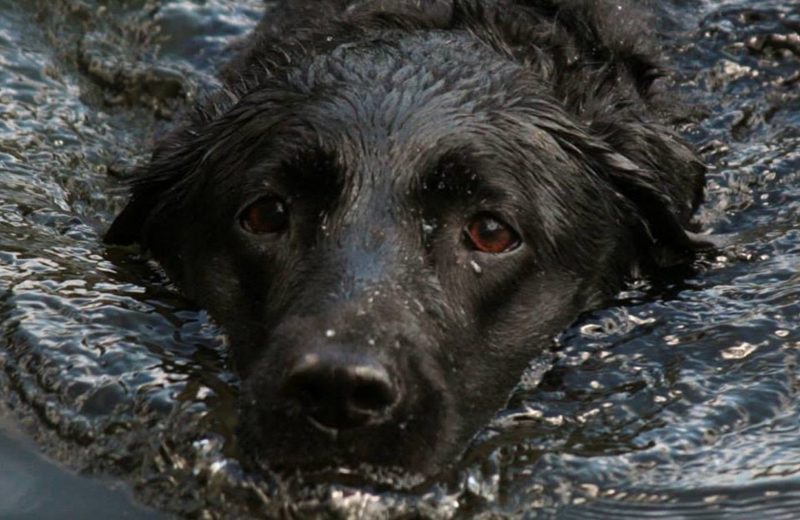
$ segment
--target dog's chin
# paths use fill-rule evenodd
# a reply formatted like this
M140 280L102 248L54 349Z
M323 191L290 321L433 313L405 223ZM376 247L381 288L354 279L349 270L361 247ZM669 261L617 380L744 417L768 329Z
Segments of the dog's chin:
M281 466L275 467L271 461L261 460L255 462L259 471L270 471L277 473L291 482L305 486L321 485L366 488L378 491L411 491L428 482L441 472L430 474L417 472L401 467L371 464L363 462L356 464L333 464L329 465L317 464Z
M409 488L442 472L448 460L457 457L446 448L456 443L443 443L437 431L442 426L432 422L422 431L411 427L419 425L390 423L343 430L332 429L306 416L274 413L267 416L254 411L244 410L241 416L238 439L243 452L249 454L250 462L259 470L265 470L287 475L298 475L306 482L323 482L398 488Z

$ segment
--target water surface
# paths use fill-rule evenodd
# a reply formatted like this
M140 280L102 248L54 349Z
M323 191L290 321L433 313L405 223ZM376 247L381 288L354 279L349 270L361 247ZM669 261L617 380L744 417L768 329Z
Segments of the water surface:
M155 514L135 507L120 489L132 491L138 501L168 513L212 518L312 513L463 518L475 515L547 518L693 517L720 514L791 518L800 505L800 369L800 42L800 7L791 2L674 0L653 5L665 50L675 74L664 84L692 106L679 124L711 165L706 202L697 218L708 232L724 237L729 245L686 268L633 284L606 308L591 313L555 341L555 362L541 379L531 372L452 474L412 491L304 484L301 480L251 474L242 468L233 437L237 378L227 369L224 337L206 314L181 298L154 265L134 251L106 250L98 237L124 201L125 182L179 106L215 84L213 72L233 42L258 21L261 1L155 1L0 0L0 418L0 516L37 518L44 509L59 508L84 518L112 510L136 518ZM92 497L91 504L76 505L76 495ZM102 476L102 483L75 474Z

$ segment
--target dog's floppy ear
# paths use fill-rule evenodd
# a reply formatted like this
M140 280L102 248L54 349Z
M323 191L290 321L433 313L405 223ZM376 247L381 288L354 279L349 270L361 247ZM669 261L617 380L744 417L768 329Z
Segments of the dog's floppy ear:
M241 93L233 88L225 88L200 101L184 113L182 123L158 139L150 160L135 173L131 186L131 194L128 203L115 219L104 236L104 243L112 245L125 245L140 244L148 248L152 247L149 226L153 216L167 206L175 206L180 200L193 174L209 152L216 141L216 134L210 131L213 124L241 99Z
M689 145L665 126L655 123L648 123L638 119L630 120L621 119L605 123L598 121L592 128L596 144L594 152L586 155L599 159L598 171L617 193L623 195L635 211L649 239L647 247L652 261L658 265L670 265L687 258L687 253L697 249L713 247L713 241L705 240L689 231L692 215L702 201L706 167Z
M197 142L197 134L184 129L180 129L165 139L156 147L148 164L140 169L135 176L131 186L131 194L127 205L114 220L104 237L104 243L112 245L126 245L139 244L148 249L153 249L154 234L163 235L164 229L151 230L154 217L157 213L174 210L182 197L183 188L208 149Z
M197 105L194 111L188 113L187 121L181 126L159 139L147 164L142 166L134 175L130 190L131 195L126 206L114 220L104 236L104 243L112 245L126 245L139 244L147 248L153 247L150 225L155 215L166 208L174 208L180 200L190 178L207 153L211 142L204 131L213 120L214 115ZM212 109L221 110L217 105L211 104Z
M123 245L144 244L146 224L153 211L159 203L164 193L169 190L174 181L170 179L146 179L133 185L128 203L113 221L103 238L104 243L111 245Z
M180 129L161 143L154 151L151 160L137 175L131 186L131 194L128 203L112 223L104 237L104 243L112 245L128 245L139 244L145 248L152 250L170 246L169 230L160 225L154 227L155 220L167 224L166 214L176 215L186 194L193 173L209 149L197 136L196 132Z
M632 205L650 241L646 246L651 260L657 265L666 266L680 262L687 257L687 253L699 248L708 247L708 243L704 243L688 230L692 214L702 199L702 190L705 167L685 145L676 142L677 149L668 152L672 155L660 156L662 163L656 168L649 164L636 162L631 158L617 152L605 155L606 168L602 171L606 181Z

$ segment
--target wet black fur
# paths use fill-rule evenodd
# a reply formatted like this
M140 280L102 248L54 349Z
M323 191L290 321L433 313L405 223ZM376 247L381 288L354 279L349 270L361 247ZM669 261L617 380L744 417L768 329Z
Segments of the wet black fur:
M229 334L235 363L243 378L241 442L257 459L281 466L370 462L433 473L451 458L502 403L529 361L584 310L599 305L633 274L686 258L693 245L684 231L701 198L704 168L691 148L663 122L674 95L662 100L657 87L661 71L643 28L652 24L625 4L584 0L300 1L285 1L265 17L246 46L222 73L225 87L187 115L170 136L158 144L127 205L107 234L109 244L139 243L149 249L188 296L209 309ZM332 434L308 422L296 404L282 396L280 385L288 366L302 353L332 351L357 358L366 356L387 367L404 396L385 421ZM525 243L513 252L493 256L470 249L462 233L466 221L479 212L495 213L516 229ZM242 230L237 216L242 208L263 194L276 194L288 202L291 224L287 234L253 236Z

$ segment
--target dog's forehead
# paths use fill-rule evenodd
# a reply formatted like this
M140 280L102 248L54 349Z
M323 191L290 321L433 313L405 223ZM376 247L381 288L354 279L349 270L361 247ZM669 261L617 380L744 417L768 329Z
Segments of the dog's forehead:
M294 115L303 121L327 150L339 156L348 171L357 168L384 168L416 170L419 164L455 149L467 147L477 151L490 140L503 140L503 129L493 122L500 113L513 110L530 92L529 76L523 67L494 51L467 33L423 31L417 33L386 33L376 38L345 43L298 66L288 77L289 88L303 93L308 101Z
M524 69L517 63L498 54L466 32L421 31L413 33L389 31L371 38L342 44L327 52L315 55L308 63L301 64L289 76L290 87L308 93L317 101L317 116L329 124L339 122L348 128L379 135L388 132L395 135L409 129L416 131L437 119L443 129L452 118L463 118L479 111L508 105L518 94L512 87L518 78L524 76Z
M422 30L410 32L397 30L381 32L340 44L323 52L314 53L308 62L301 64L298 71L307 85L313 88L315 83L337 82L377 84L412 78L403 76L403 72L413 69L433 76L438 79L456 82L470 79L484 81L490 80L504 68L519 68L518 64L497 52L471 33L464 30Z

